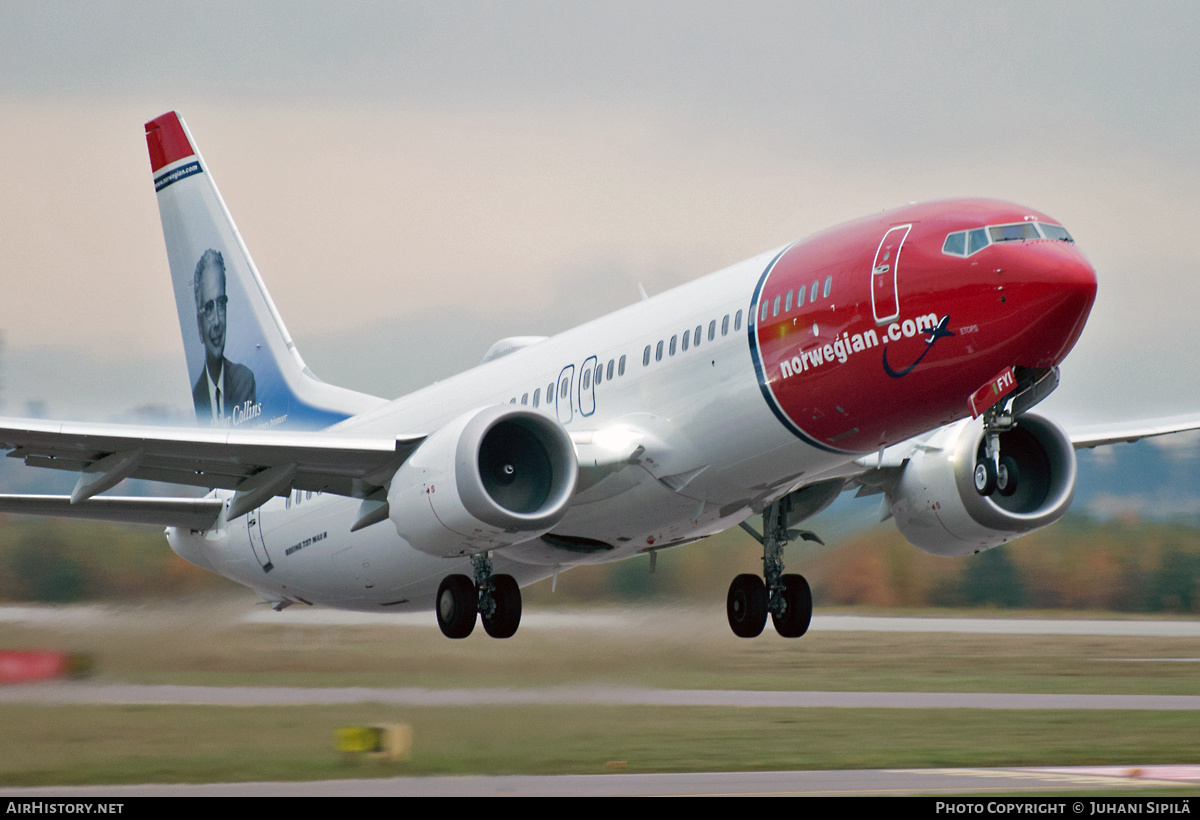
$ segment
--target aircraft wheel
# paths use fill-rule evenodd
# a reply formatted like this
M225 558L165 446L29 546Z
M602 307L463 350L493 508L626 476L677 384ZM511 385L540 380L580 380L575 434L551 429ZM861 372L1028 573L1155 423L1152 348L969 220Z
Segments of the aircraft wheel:
M495 608L491 616L481 617L485 631L493 638L509 638L517 631L522 613L522 600L519 586L512 576L505 574L492 575L493 590L492 594Z
M997 476L996 489L1003 496L1011 496L1016 492L1019 479L1019 469L1016 462L1013 458L1005 456L1001 458Z
M768 612L768 602L766 588L762 579L755 575L741 574L736 577L731 584L727 598L727 616L732 630L738 637L751 638L760 635L765 625Z
M436 608L439 627L445 636L454 639L460 639L469 636L474 628L477 616L478 593L472 580L464 575L456 574L445 577L439 588Z
M973 483L978 494L982 496L991 496L995 490L997 483L997 468L991 459L985 457L975 465L973 476Z
M784 599L786 607L782 618L772 613L773 625L780 636L790 638L802 637L808 630L812 615L812 597L809 584L803 576L798 574L785 574L781 579L784 585Z

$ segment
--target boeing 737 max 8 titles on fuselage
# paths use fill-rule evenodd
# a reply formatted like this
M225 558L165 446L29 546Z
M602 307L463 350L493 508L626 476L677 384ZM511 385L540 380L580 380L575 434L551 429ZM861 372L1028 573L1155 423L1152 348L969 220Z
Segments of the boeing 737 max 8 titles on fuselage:
M551 338L522 337L498 341L476 368L391 402L322 383L305 367L182 119L174 111L147 123L146 134L197 416L196 430L8 420L0 424L0 443L28 464L79 473L71 497L0 497L0 510L164 524L172 550L197 565L247 585L281 609L296 602L370 611L433 609L446 636L465 637L480 617L489 635L511 637L521 620L521 587L574 565L617 560L687 543L741 524L764 544L763 575L738 575L726 601L731 628L743 637L759 635L769 614L780 635L801 636L812 617L811 593L802 575L784 573L783 547L795 538L817 538L797 527L847 489L882 496L884 509L914 545L942 556L981 551L1057 521L1072 502L1076 475L1074 448L1197 427L1195 419L1073 436L1028 410L1057 386L1058 366L1078 339L1095 297L1096 275L1064 227L1042 212L1004 202L968 199L912 205L851 222L776 249ZM210 488L204 499L127 498L101 494L130 477Z

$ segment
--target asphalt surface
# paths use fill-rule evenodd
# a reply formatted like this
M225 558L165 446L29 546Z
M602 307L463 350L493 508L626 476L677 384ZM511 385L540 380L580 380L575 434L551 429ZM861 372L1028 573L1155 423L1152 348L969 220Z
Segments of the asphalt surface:
M446 689L396 688L213 687L205 686L106 684L52 682L6 686L0 690L0 703L164 705L209 705L234 707L373 703L413 706L546 705L622 705L750 707L802 707L964 709L1200 710L1200 696L1069 694L760 691L748 690L675 690L590 686L519 689L477 688Z
M1017 791L1023 794L1093 792L1107 789L1176 788L1200 787L1200 766L1157 766L1138 769L1113 767L1021 769L1017 768L931 769L626 774L531 776L484 776L424 777L295 782L234 783L193 785L165 784L0 789L0 796L11 798L267 797L570 796L855 796L994 794ZM1080 801L1079 809L1062 813L1092 814L1091 801ZM1186 798L1162 801L1179 806L1190 801Z

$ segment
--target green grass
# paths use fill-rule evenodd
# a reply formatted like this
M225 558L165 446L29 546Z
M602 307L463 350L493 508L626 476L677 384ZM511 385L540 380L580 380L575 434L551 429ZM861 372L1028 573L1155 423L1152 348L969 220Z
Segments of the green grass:
M98 681L164 684L408 687L496 686L522 688L583 683L699 689L1174 694L1200 694L1200 663L1120 661L1124 659L1200 657L1200 640L1190 638L814 632L799 640L786 640L769 633L749 642L731 636L721 611L650 609L580 611L563 625L527 623L513 639L495 642L480 630L464 641L448 641L430 626L307 626L283 612L278 623L248 624L239 620L251 607L234 602L229 605L119 610L96 621L55 628L0 624L0 647L58 647L92 655Z
M1200 757L1200 712L733 708L580 706L396 707L375 705L288 707L115 706L36 706L0 705L0 786L26 785L338 778L404 774L603 773L609 761L625 761L628 772L901 767L1193 763ZM721 610L632 609L552 613L564 622L539 622L536 605L521 633L503 642L478 634L460 642L445 640L434 626L305 626L284 612L277 623L244 623L250 605L241 601L117 610L46 626L0 623L0 648L56 647L91 655L97 682L326 687L533 688L564 685L780 690L1165 694L1200 694L1200 664L1174 662L1121 662L1115 659L1200 657L1200 639L822 632L792 642L770 634L748 642L730 636ZM398 722L413 725L415 752L409 763L376 766L343 760L333 749L333 730L339 726Z
M622 761L625 772L1008 766L1175 763L1196 759L1200 712L1145 712L828 709L515 706L412 708L363 705L346 707L223 708L178 706L0 707L0 783L5 786L142 782L221 782L435 774L531 774L604 773L610 761ZM407 763L379 764L346 761L333 748L333 732L338 726L405 722L413 727L414 754Z

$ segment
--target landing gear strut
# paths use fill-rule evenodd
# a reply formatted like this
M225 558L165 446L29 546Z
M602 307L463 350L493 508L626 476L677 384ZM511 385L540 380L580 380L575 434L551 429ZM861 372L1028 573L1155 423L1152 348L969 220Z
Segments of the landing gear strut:
M482 620L485 631L493 638L508 638L515 634L520 623L522 608L521 594L517 583L512 576L505 574L493 575L490 553L480 553L472 557L474 580L462 574L448 575L440 585L436 603L437 620L443 634L452 639L466 638L473 630L478 616Z
M742 526L763 544L764 580L754 575L745 574L737 576L731 584L727 599L727 615L732 631L739 637L755 637L762 633L769 613L777 633L784 637L799 637L806 633L812 617L812 598L808 583L800 574L783 574L783 547L794 537L821 542L817 536L807 531L787 530L789 501L786 497L768 506L763 513L764 531L761 536L743 522Z
M973 482L978 495L989 496L998 491L1002 496L1012 496L1016 491L1019 479L1019 471L1015 459L1000 454L1000 435L1013 429L1016 425L1015 418L1010 414L1003 413L1003 405L999 405L984 413L983 419L985 443L984 455L975 465L973 473Z

